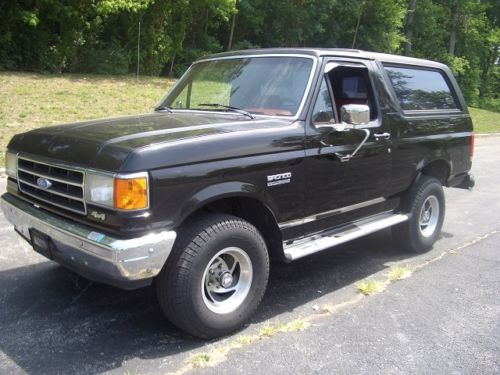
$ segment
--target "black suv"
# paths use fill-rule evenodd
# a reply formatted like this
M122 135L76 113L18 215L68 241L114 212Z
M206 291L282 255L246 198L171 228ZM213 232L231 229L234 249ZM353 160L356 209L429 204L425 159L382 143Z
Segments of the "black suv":
M43 128L15 136L9 143L6 158L8 178L7 193L2 196L2 207L6 217L36 251L90 279L129 289L147 286L156 278L158 300L164 312L173 323L190 334L207 338L226 334L240 327L257 307L264 294L269 276L269 258L289 262L391 226L399 248L415 252L428 251L439 237L445 209L443 187L472 188L471 166L474 138L471 119L458 85L447 67L437 62L354 50L326 49L272 49L222 53L197 60L164 98L154 113Z

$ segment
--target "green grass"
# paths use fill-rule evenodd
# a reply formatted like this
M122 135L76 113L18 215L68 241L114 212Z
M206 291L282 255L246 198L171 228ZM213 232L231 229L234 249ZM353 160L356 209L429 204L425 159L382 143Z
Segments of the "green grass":
M500 113L496 112L492 112L487 110L475 108L469 108L473 121L475 133L479 134L482 133L500 133Z
M5 149L8 142L14 134L45 126L63 123L89 119L150 112L175 81L163 78L142 77L138 80L133 76L63 75L47 75L24 73L5 73L0 73L0 165L3 166Z
M355 284L359 293L368 296L381 292L387 287L387 283L384 282L371 279L367 279L369 280L364 280L360 281Z
M200 367L204 367L208 365L209 364L211 360L211 356L207 353L201 353L196 355L195 355L191 358L191 362L192 366L196 368Z
M405 266L398 266L400 265L393 267L389 272L387 276L388 276L389 281L393 282L401 280L410 277L413 271L412 268L407 265Z
M46 75L27 73L12 73L2 72L0 76L0 166L4 165L4 153L7 143L14 134L45 126L89 119L150 112L175 81L163 78L142 77L138 80L133 76L64 75ZM476 133L485 133L500 132L500 113L471 108ZM219 101L224 102L227 95L227 88L221 86L216 90L219 94ZM199 87L199 101L206 101L205 89Z

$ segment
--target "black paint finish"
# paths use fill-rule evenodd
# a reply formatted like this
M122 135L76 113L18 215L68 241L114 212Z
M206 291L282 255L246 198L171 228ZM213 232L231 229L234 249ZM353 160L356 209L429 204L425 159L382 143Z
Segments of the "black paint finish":
M70 213L36 202L42 207L79 222L84 222L101 230L129 237L148 231L179 228L188 216L205 205L221 199L243 197L252 199L268 209L278 224L294 223L282 231L283 239L288 240L366 216L397 208L398 195L407 189L422 170L434 162L447 169L447 180L458 186L471 167L469 148L471 140L472 124L460 91L452 75L444 65L401 57L355 51L329 50L276 49L225 54L219 57L267 54L301 54L315 57L318 61L313 84L307 95L304 108L296 118L260 116L253 120L236 113L176 110L172 113L164 112L86 122L43 128L15 136L7 147L11 151L81 167L120 173L149 171L151 186L151 209L139 212L116 212L95 207L97 211L107 213L106 222ZM323 61L339 60L359 62L367 66L375 93L378 117L371 125L369 140L356 157L347 162L341 162L337 154L351 153L360 141L363 133L356 131L344 133L315 128L310 119L310 111L315 99L317 83L323 75ZM449 79L462 109L457 111L403 112L396 99L388 78L382 68L382 63L428 66L442 71ZM384 202L342 214L328 215L313 222L301 224L303 218L370 200L384 197ZM290 183L267 187L267 176L291 172ZM9 183L8 192L33 202L16 190L15 184ZM389 132L390 140L376 140L374 133Z

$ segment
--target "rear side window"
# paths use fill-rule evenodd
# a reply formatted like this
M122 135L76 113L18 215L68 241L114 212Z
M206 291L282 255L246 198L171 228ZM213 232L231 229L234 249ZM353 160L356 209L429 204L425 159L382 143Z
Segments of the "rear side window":
M455 110L459 109L455 97L452 92L449 85L442 72L435 70L431 70L385 66L385 69L391 81L397 97L403 110L407 111L422 110Z

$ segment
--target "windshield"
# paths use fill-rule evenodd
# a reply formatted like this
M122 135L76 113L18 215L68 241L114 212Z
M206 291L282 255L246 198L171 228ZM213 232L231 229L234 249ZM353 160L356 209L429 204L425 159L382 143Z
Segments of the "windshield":
M294 116L298 111L308 83L313 63L311 58L283 56L279 57L254 57L214 60L196 63L187 72L161 104L174 109L215 110L227 111L229 109L239 109L254 114L277 116Z

